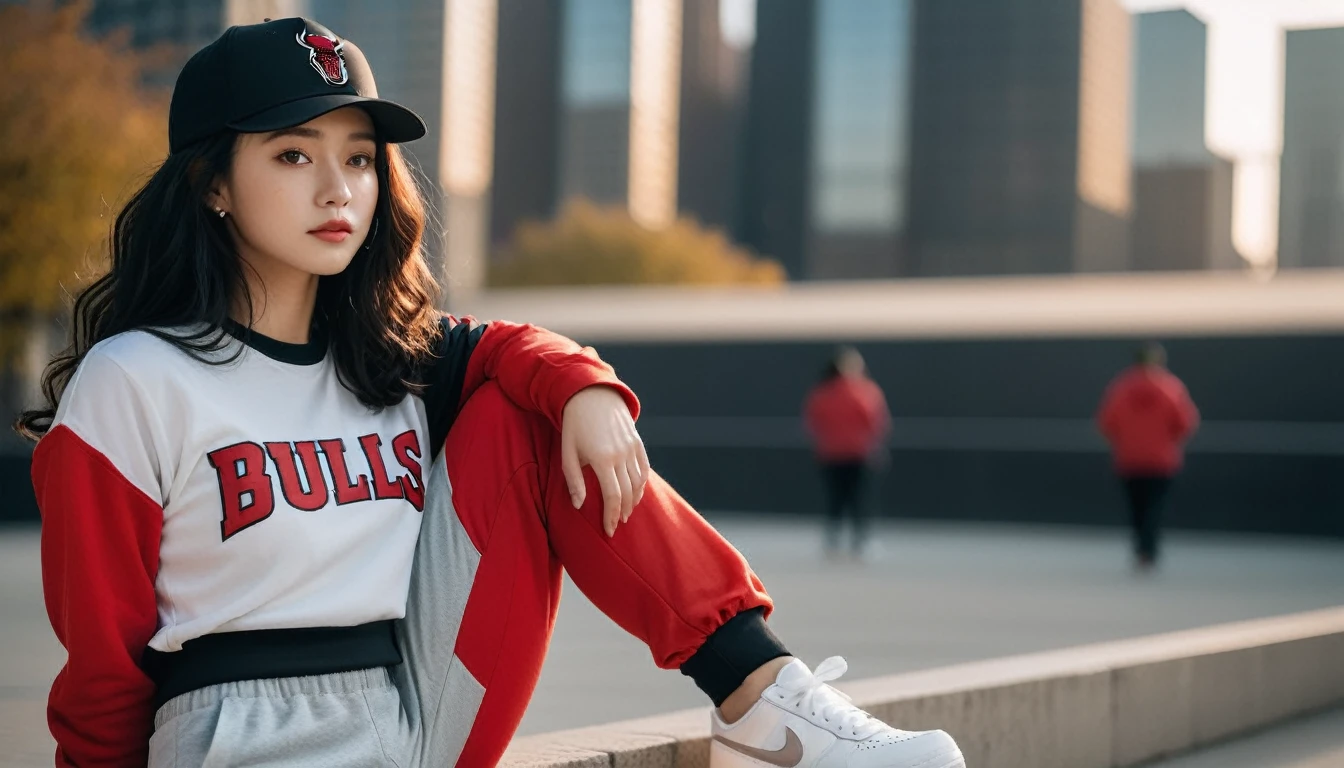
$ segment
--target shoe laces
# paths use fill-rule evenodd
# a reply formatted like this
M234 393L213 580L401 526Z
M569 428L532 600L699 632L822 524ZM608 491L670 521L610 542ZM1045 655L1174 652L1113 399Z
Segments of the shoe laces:
M782 693L784 702L793 708L807 713L837 727L841 733L847 733L864 739L883 729L882 723L851 703L851 698L828 684L843 675L847 670L847 664L842 657L836 656L827 659L817 666L815 671L809 671L800 661L789 665L781 672L776 682Z

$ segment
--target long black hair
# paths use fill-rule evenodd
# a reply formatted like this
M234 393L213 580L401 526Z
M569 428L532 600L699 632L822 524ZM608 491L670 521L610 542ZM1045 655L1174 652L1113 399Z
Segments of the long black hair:
M244 275L247 265L237 254L224 221L205 205L213 181L229 174L238 133L225 133L171 154L117 215L111 234L109 271L84 289L74 301L70 344L47 365L42 378L43 405L20 415L14 429L29 439L40 439L51 427L63 391L86 354L96 343L127 330L149 332L207 363L218 364L231 360L204 354L218 350L224 342L224 328L235 298L244 301L251 317L251 301ZM440 326L435 305L439 291L421 250L426 208L399 147L379 142L374 163L381 187L374 220L379 225L343 272L320 278L313 322L322 326L341 382L365 404L376 409L395 404L418 389L413 371L429 357Z

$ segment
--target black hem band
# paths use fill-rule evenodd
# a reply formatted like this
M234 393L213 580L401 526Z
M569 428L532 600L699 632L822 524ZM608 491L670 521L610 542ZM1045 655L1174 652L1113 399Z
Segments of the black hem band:
M227 682L330 674L399 664L402 660L396 641L393 620L388 620L350 627L329 627L242 631L210 634L185 642L181 651L169 652L146 649L141 666L157 687L154 703L155 710L171 699L194 690Z
M791 655L766 624L763 607L756 607L739 613L710 634L699 650L680 667L682 673L692 678L697 686L708 695L717 708L760 666L776 658Z

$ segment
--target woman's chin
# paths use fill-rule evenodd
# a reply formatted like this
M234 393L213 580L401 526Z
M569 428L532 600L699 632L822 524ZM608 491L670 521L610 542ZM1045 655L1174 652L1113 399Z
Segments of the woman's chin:
M351 264L351 259L346 259L336 263L332 264L319 270L316 270L312 273L319 276L333 276L341 273Z
M344 271L352 261L355 255L354 251L348 252L331 249L324 253L313 254L303 260L303 269L311 274L319 276L330 276L338 274Z

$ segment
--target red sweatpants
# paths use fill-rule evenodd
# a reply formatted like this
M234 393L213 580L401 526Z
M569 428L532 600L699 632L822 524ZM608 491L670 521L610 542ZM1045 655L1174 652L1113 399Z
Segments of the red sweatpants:
M575 511L561 467L559 432L542 416L521 411L494 384L486 384L467 400L427 481L426 502L405 620L398 627L405 662L395 672L416 744L414 765L493 766L505 749L521 719L538 678L558 607L562 566L596 607L649 647L658 667L673 669L685 662L717 628L739 612L772 603L743 557L694 511L662 478L654 474L631 518L609 539L603 531L601 490L590 470L585 505Z

